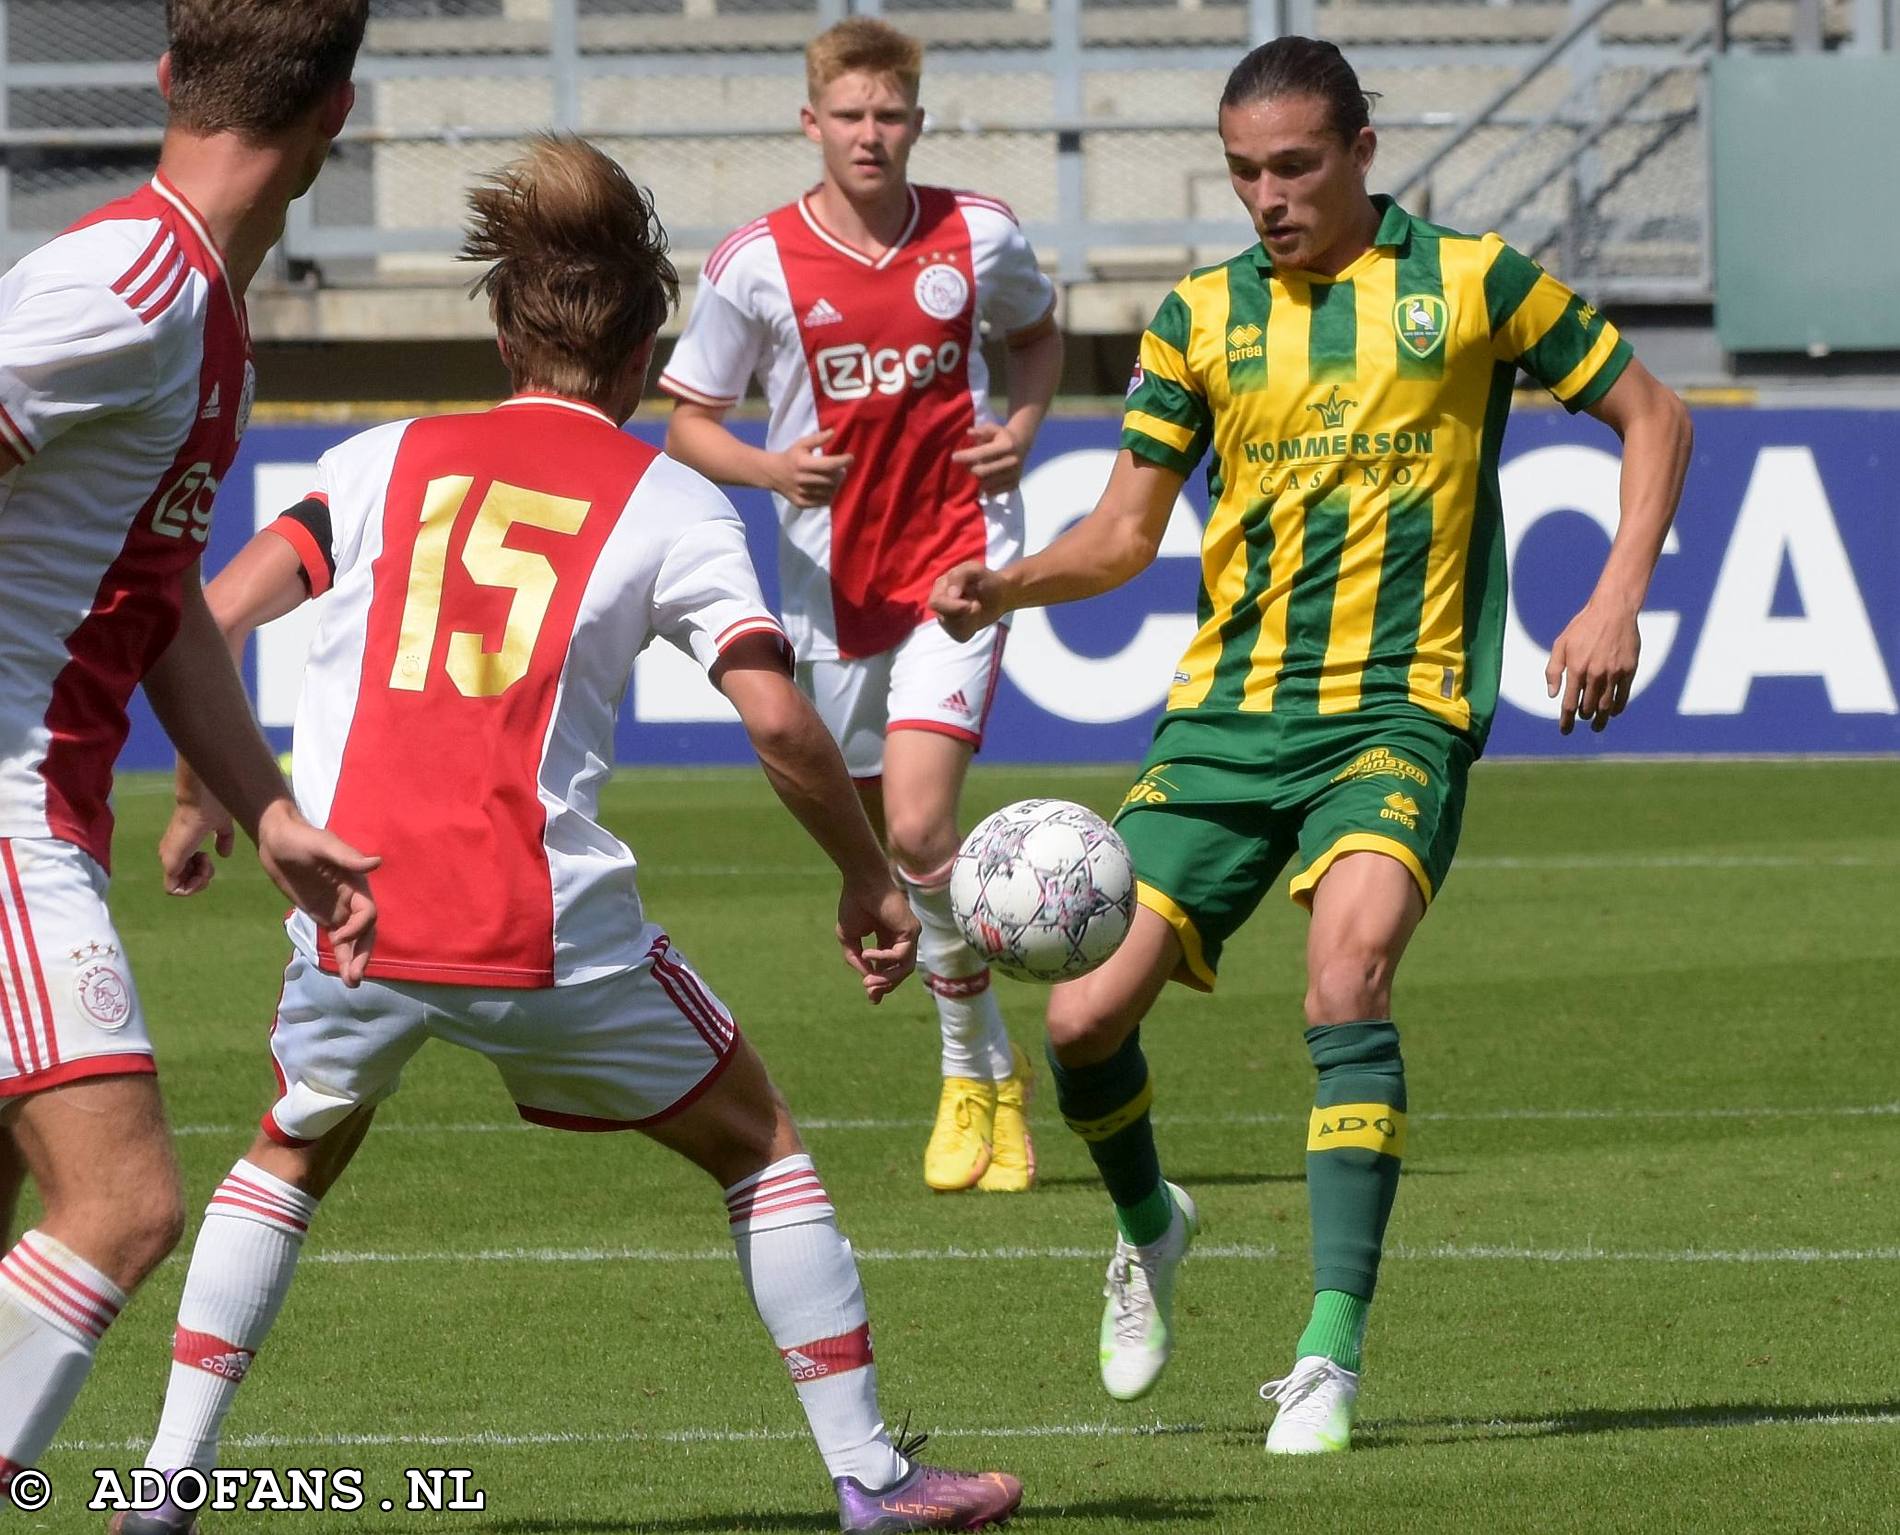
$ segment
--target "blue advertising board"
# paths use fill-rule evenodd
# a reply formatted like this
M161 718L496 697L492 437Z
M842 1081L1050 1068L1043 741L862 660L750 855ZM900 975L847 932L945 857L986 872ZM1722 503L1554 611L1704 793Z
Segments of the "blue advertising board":
M1695 412L1696 447L1685 496L1643 613L1643 664L1629 711L1603 735L1558 736L1542 676L1549 644L1589 594L1617 522L1618 443L1598 422L1543 408L1517 412L1507 434L1501 473L1512 576L1501 698L1491 753L1579 758L1595 754L1848 754L1900 752L1900 411L1707 408ZM1154 566L1123 589L1085 604L1016 616L984 759L1009 762L1131 761L1141 754L1192 626L1205 488L1198 477L1186 490ZM618 758L632 764L748 761L744 737L723 702L685 658L657 645L641 661L617 737ZM206 569L220 568L261 522L302 497L314 459L348 432L337 426L262 426L252 429L219 495ZM1091 507L1113 458L1119 422L1109 416L1050 419L1040 438L1024 485L1030 547L1038 547ZM312 606L262 631L246 665L265 724L286 745ZM777 539L771 505L763 492L735 492L769 596L775 591ZM141 702L122 766L164 766L171 751Z

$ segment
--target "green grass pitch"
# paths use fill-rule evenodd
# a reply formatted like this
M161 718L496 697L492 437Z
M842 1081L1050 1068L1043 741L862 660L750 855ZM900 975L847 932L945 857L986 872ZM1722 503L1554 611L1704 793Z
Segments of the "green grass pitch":
M612 787L608 817L641 854L648 906L731 1006L786 1090L863 1262L887 1412L933 1432L933 1456L1016 1470L1028 1488L1020 1527L1050 1531L1890 1531L1900 1519L1900 828L1892 763L1481 766L1458 867L1409 956L1397 995L1415 1119L1369 1351L1358 1449L1320 1462L1268 1461L1256 1385L1287 1366L1308 1290L1302 1140L1312 1081L1299 1030L1303 917L1277 893L1230 949L1216 998L1172 990L1146 1028L1164 1166L1198 1196L1209 1228L1183 1275L1177 1360L1150 1399L1124 1407L1101 1393L1093 1353L1111 1221L1086 1156L1044 1097L1033 1112L1045 1178L1032 1197L930 1196L918 1172L936 1074L934 1015L919 985L870 1010L827 941L835 884L753 772L628 772ZM206 1531L812 1531L836 1527L829 1490L786 1378L741 1292L716 1188L641 1139L524 1129L485 1062L432 1045L318 1219L291 1302L235 1409L225 1463L365 1468L365 1513L206 1517ZM271 1089L264 1038L285 950L274 897L246 853L191 905L161 897L150 852L168 799L156 778L125 781L114 901L155 1033L193 1209L242 1150ZM184 1249L115 1326L49 1469L57 1502L10 1528L85 1532L92 1466L133 1466L157 1416ZM1056 793L1111 807L1124 771L983 769L965 799L968 819L1018 796ZM401 1512L406 1466L469 1467L484 1513ZM1038 994L1006 984L1003 1001L1019 1039L1037 1038Z

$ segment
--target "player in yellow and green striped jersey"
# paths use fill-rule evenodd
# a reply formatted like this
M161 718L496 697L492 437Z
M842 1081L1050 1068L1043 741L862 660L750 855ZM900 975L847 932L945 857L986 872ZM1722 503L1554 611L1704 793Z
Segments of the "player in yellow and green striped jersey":
M1197 1226L1193 1200L1161 1177L1138 1027L1169 978L1211 990L1222 946L1290 863L1292 896L1310 911L1304 1024L1319 1083L1306 1141L1315 1302L1291 1372L1262 1390L1278 1406L1266 1447L1293 1454L1348 1447L1364 1328L1404 1148L1407 1095L1390 994L1397 963L1452 863L1469 765L1482 750L1498 697L1506 576L1497 464L1515 377L1521 369L1571 410L1589 410L1623 439L1621 522L1595 591L1554 645L1547 674L1565 733L1579 717L1601 730L1627 701L1639 651L1636 617L1677 502L1690 451L1688 415L1599 311L1500 239L1437 228L1365 189L1377 142L1355 73L1333 45L1286 36L1251 52L1229 77L1218 120L1230 178L1261 239L1251 250L1181 281L1142 338L1115 469L1096 509L1042 552L996 571L963 564L940 579L932 603L953 635L966 636L1015 609L1089 597L1123 583L1151 563L1184 480L1206 461L1209 498L1196 635L1182 659L1149 755L1117 821L1135 859L1141 906L1126 943L1098 972L1055 989L1048 1010L1049 1052L1063 1116L1087 1142L1116 1208L1119 1231L1099 1343L1104 1386L1125 1400L1147 1391L1170 1355L1174 1274Z

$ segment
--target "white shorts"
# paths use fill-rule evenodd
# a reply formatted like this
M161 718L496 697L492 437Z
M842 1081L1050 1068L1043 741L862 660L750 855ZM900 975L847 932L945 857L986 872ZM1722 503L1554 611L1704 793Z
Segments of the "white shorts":
M543 1126L580 1131L644 1129L680 1112L711 1086L731 1059L739 1036L732 1017L657 929L649 929L651 948L640 966L581 984L541 988L489 988L367 980L353 990L297 952L287 969L270 1042L281 1095L262 1120L263 1132L282 1145L302 1145L321 1137L359 1107L382 1102L397 1091L403 1066L430 1037L476 1051L495 1064L523 1119Z
M980 749L1001 666L1008 625L996 624L961 645L934 621L921 626L892 649L867 658L807 660L797 664L797 683L813 702L840 747L851 776L864 782L881 777L885 735L898 730L911 729L947 735Z
M0 1036L0 1103L84 1077L154 1072L152 1049L128 963L105 902L107 876L97 863L76 845L52 838L0 839Z

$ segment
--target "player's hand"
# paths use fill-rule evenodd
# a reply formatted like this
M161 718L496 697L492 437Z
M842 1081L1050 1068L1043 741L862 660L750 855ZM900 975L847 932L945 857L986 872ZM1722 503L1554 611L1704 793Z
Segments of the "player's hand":
M1024 448L1006 426L992 422L978 422L967 432L975 444L950 454L952 462L966 466L977 479L981 493L988 495L1002 494L1015 488L1020 482L1023 468Z
M983 629L998 621L1006 611L1003 601L1003 588L997 573L976 560L959 564L937 579L929 598L929 606L938 616L944 629L957 641L966 642Z
M836 435L835 429L827 429L802 438L778 455L779 468L770 487L798 508L805 509L827 505L834 499L855 456L848 454L826 454L823 450Z
M361 853L325 829L310 825L287 799L279 799L266 808L259 822L257 840L260 862L280 889L321 927L327 930L342 981L351 988L361 983L373 947L377 913L366 876L381 864L380 857Z
M1594 597L1556 639L1546 670L1548 697L1561 697L1559 732L1570 734L1578 717L1588 721L1597 733L1627 707L1641 649L1635 608Z
M229 811L208 795L198 800L180 800L173 809L171 821L158 841L158 865L164 876L167 895L196 895L218 870L203 847L208 836L220 858L229 858L238 836Z
M914 970L920 926L903 894L887 877L880 887L860 891L847 883L840 897L836 934L848 964L860 975L868 1002L876 1005ZM865 945L867 935L874 940L874 946Z

